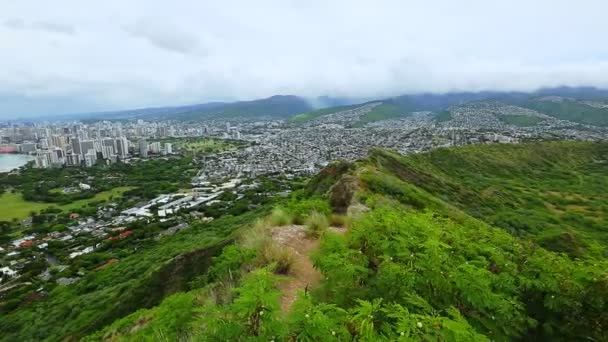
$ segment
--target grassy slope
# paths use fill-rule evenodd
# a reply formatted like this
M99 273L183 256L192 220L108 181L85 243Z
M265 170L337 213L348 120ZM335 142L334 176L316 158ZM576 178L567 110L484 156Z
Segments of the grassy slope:
M608 126L608 108L595 108L582 103L566 100L560 102L546 101L533 101L526 102L524 106L552 116L557 118L585 124L601 126Z
M143 307L150 307L159 303L163 297L174 292L186 290L189 282L201 273L207 267L211 255L218 252L218 248L236 230L261 215L257 212L251 212L240 216L223 218L206 225L196 226L172 236L168 237L153 245L108 267L88 274L75 285L56 287L47 298L3 316L0 328L0 341L37 341L46 339L56 341L72 338L77 339Z
M289 120L294 123L310 121L316 118L326 115L339 112L353 109L362 106L362 104L351 105L341 106L326 108L308 112L303 113L296 115Z
M446 110L443 110L436 114L435 119L436 117L437 122L443 122L451 120L452 118L450 111Z
M427 154L411 155L404 157L388 152L378 152L372 158L381 169L425 190L472 215L507 230L516 236L532 236L542 245L550 249L568 253L573 256L581 256L588 252L603 253L608 239L608 195L608 166L605 162L608 157L608 144L586 143L549 142L523 145L472 146L454 149L440 149Z
M89 199L78 200L69 204L62 205L58 205L51 203L46 203L32 202L24 200L20 193L16 193L6 192L0 196L0 220L8 221L14 219L23 219L29 216L32 211L38 212L49 207L56 207L64 211L69 211L86 206L90 203L101 201L106 201L111 197L121 196L123 193L134 188L131 187L118 187L111 190L98 193L93 197Z
M375 107L369 112L365 114L361 117L357 123L358 126L362 126L368 123L396 118L402 116L406 114L398 105L390 103L384 103L380 105Z

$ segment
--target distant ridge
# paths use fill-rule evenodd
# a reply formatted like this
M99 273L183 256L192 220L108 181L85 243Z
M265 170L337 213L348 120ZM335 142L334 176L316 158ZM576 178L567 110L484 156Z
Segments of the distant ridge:
M290 119L295 122L305 122L326 115L354 108L373 102L382 103L366 115L363 121L370 122L404 116L416 111L430 111L439 113L451 106L476 101L492 100L537 110L558 118L568 118L576 122L608 124L603 117L608 115L608 109L604 108L598 110L586 108L590 105L583 101L608 101L608 90L591 87L556 87L554 88L544 88L530 92L506 91L493 91L436 93L426 92L374 99L323 96L309 98L293 95L277 95L266 98L247 101L227 102L216 102L179 106L156 107L127 110L64 115L55 117L59 119L78 119L97 120L101 119L118 120L138 119L195 121L200 120L245 117L243 118ZM539 106L538 102L543 98L548 96L568 98L569 102L577 102L566 108L555 108L551 106ZM563 112L572 110L575 106L576 115L571 115ZM593 119L589 120L583 119L589 112Z

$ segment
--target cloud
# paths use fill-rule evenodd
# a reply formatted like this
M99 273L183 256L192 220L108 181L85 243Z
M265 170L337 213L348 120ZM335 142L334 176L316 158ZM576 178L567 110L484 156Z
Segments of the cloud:
M24 21L21 19L15 18L11 18L13 19L7 19L3 21L3 26L10 29L25 29L26 27Z
M157 48L180 53L188 54L196 52L199 48L199 42L197 37L193 34L177 27L168 25L161 19L155 21L148 19L144 20L140 19L135 24L125 27L125 31L134 36L145 40Z
M30 23L18 18L13 18L11 19L7 19L3 22L3 26L10 29L19 30L24 30L43 31L51 33L71 35L75 34L77 32L73 26L61 23L52 22L46 21L37 21Z
M567 0L508 1L490 2L483 0L436 0L416 1L380 0L373 3L362 0L308 1L304 2L277 0L225 0L221 2L181 1L170 4L160 0L147 0L88 2L69 0L46 4L33 0L8 1L0 15L0 42L4 53L0 54L0 93L29 99L7 109L0 107L0 115L26 114L39 106L28 105L53 99L52 113L77 111L73 100L60 107L63 99L77 100L79 112L88 105L94 110L196 103L217 100L244 100L280 94L293 94L311 97L322 95L365 97L380 97L415 92L442 92L468 90L532 90L539 87L560 85L608 87L608 45L597 43L604 41L608 26L603 13L608 12L608 2L601 0L580 0L575 7Z
M39 22L34 22L31 27L35 29L46 31L54 33L72 35L76 33L76 31L74 27L70 25L50 22L41 21Z

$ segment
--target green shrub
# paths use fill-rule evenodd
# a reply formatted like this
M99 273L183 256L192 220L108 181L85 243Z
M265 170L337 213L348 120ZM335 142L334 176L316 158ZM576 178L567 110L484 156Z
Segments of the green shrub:
M332 212L329 204L327 200L318 197L314 197L305 199L293 197L285 204L284 208L290 215L292 219L292 224L304 224L307 218L311 212L316 211L328 215Z

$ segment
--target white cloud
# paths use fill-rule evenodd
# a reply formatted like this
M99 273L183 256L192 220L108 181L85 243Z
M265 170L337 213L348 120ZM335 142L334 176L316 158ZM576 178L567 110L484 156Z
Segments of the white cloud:
M162 18L155 19L139 19L134 25L126 26L125 31L137 37L142 38L158 48L185 54L194 53L199 49L199 41L194 32L189 32L185 30L166 24Z
M280 93L308 96L326 95L371 97L423 91L478 90L529 90L544 86L567 85L587 85L608 87L608 45L603 44L608 26L603 14L608 12L608 3L601 0L581 0L575 4L565 0L513 1L451 0L375 1L291 1L279 0L202 2L198 1L153 1L147 0L90 2L62 0L47 4L32 0L20 0L4 4L0 17L0 95L28 99L1 111L0 115L25 114L35 109L39 113L42 101L53 100L53 111L73 112L72 101L66 101L64 107L55 103L67 97L80 103L77 110L96 110L262 97Z
M54 22L42 21L31 22L26 22L20 18L11 18L5 20L2 24L5 28L17 30L34 30L45 31L50 33L54 33L65 34L71 35L75 33L75 29L71 26L66 24Z

